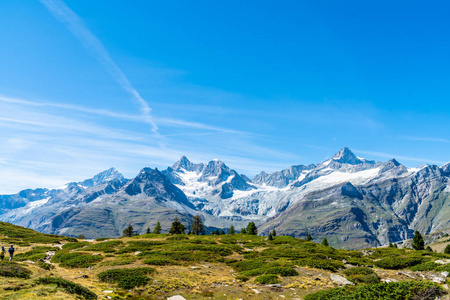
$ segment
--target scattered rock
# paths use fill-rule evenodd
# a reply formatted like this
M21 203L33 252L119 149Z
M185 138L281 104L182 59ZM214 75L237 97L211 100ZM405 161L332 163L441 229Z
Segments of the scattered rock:
M168 298L166 299L168 300L185 300L187 299L180 295L176 295Z
M23 262L35 264L35 262L28 260L26 260Z
M109 294L115 292L112 290L107 290L103 291L105 294Z
M440 264L445 265L450 263L450 259L441 259L443 260L439 260L433 261L437 264Z
M94 253L91 255L96 256L100 255L100 253Z
M253 292L255 292L255 294L259 294L260 292L260 291L256 289L252 289Z
M415 276L412 275L408 273L404 272L399 272L396 274L401 275L403 275L413 279L416 279Z
M330 277L331 280L341 285L354 285L354 283L339 275L335 274L331 274Z
M133 254L135 255L139 255L141 252L142 251L137 251Z
M267 287L278 288L282 288L282 285L280 284L269 284L265 286Z
M189 267L192 269L200 269L200 267L194 266Z
M432 276L432 281L435 283L442 284L446 282L446 279L441 277L435 276L433 278Z
M442 287L447 290L449 289L448 285L446 284L445 283Z
M386 278L388 279L381 279L381 282L389 283L392 282L398 282L398 280L390 278Z
M443 271L445 272L441 272L441 275L445 277L448 277L450 273L447 271Z

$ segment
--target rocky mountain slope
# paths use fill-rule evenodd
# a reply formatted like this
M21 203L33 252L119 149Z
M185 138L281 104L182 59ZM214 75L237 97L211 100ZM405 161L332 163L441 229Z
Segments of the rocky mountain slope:
M117 236L130 222L139 233L161 221L164 231L168 231L172 219L177 215L187 226L194 214L200 214L209 229L236 227L242 228L250 221L255 221L259 226L259 233L265 234L274 229L285 235L304 237L309 233L318 241L326 236L332 245L350 248L372 247L405 240L412 237L414 229L427 234L450 227L450 190L449 185L450 163L443 166L425 165L415 168L407 168L394 159L384 162L377 162L357 157L348 148L344 148L331 158L316 165L298 165L270 174L263 172L257 175L251 180L217 160L206 163L193 163L184 156L172 166L161 172L157 169L145 168L133 179L127 181L116 169L110 169L82 182L70 183L59 189L26 190L14 195L0 195L0 219L44 232L76 236L82 234L90 237Z

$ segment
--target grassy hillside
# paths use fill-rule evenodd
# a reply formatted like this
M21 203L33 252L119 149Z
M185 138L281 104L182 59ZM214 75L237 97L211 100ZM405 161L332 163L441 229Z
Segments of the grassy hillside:
M43 234L5 223L0 223L0 244L7 246L12 242L16 245L17 253L14 263L6 262L0 263L0 299L106 299L165 299L174 295L181 295L187 299L372 299L414 299L419 295L421 299L434 299L435 295L443 294L448 280L440 272L450 271L450 264L444 265L434 262L450 260L450 256L442 253L391 248L372 249L357 251L341 250L286 236L278 236L271 240L266 237L236 234L232 235L206 236L151 234L126 238L91 241L84 241L71 238ZM345 280L349 280L356 285L341 287ZM447 294L443 299L449 299ZM432 280L441 282L436 284Z

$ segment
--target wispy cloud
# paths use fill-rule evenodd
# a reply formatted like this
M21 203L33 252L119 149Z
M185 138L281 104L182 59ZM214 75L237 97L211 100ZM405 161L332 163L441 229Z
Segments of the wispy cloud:
M154 120L151 115L151 108L129 81L127 77L114 61L102 43L87 27L78 15L73 12L62 0L40 0L40 2L44 4L53 16L64 24L83 45L99 62L103 64L111 75L116 81L132 98L138 105L141 112L142 116L147 123L151 125L153 132L159 136L158 128Z

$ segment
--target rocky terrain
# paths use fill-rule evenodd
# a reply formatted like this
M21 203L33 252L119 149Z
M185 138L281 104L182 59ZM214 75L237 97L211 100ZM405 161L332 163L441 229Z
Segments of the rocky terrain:
M246 226L249 221L256 222L262 236L274 229L281 234L304 238L309 232L319 241L326 236L332 246L351 248L361 248L385 245L391 242L398 243L411 238L414 231L418 230L424 235L450 228L450 190L449 185L450 163L443 166L425 165L415 168L407 168L394 159L384 162L377 162L358 157L347 148L343 148L331 158L316 165L298 165L270 174L263 172L251 179L235 171L219 160L214 160L208 163L193 163L184 156L172 166L164 170L145 168L133 179L125 179L116 169L110 169L82 182L70 183L58 189L25 190L13 195L1 195L0 220L9 222L47 233L77 236L81 234L93 238L105 236L118 236L130 222L138 232L144 232L148 226L153 228L159 220L164 232L168 231L170 222L177 216L187 225L193 215L200 214L209 232L234 226L238 229Z
M0 245L14 244L16 251L13 262L0 262L0 299L7 299L159 299L271 299L343 299L435 299L436 295L449 300L447 292L449 283L450 255L424 250L418 251L385 247L354 251L338 249L287 236L276 236L271 238L253 235L234 234L214 235L185 235L147 234L131 237L112 239L84 240L61 236L43 234L24 228L0 222ZM445 242L448 236L429 246L436 250L440 244L447 245L450 241ZM341 292L346 296L337 298Z

